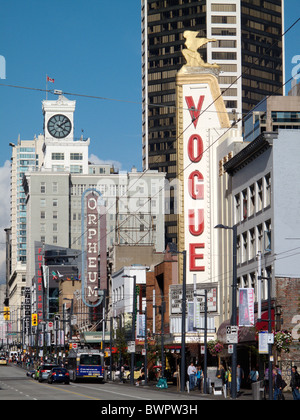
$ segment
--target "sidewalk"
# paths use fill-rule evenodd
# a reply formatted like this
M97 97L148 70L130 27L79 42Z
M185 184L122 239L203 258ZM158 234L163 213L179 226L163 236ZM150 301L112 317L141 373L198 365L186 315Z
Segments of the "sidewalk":
M209 394L203 394L197 389L194 390L189 392L185 391L185 394L188 395L199 396L199 400L203 398L211 400L220 400L227 401L231 400L231 396L224 397L223 393L220 395L215 395L213 391ZM161 389L156 387L157 382L150 381L145 385L140 385L140 388L151 388L151 390L155 390L158 392L170 392L175 393L182 394L176 385L168 384L168 388ZM237 396L237 400L254 401L251 389L241 389ZM292 392L285 392L284 395L286 400L293 400ZM129 382L124 384L124 386L131 386ZM110 383L120 383L117 381L113 382L107 381ZM268 400L268 395L267 398Z

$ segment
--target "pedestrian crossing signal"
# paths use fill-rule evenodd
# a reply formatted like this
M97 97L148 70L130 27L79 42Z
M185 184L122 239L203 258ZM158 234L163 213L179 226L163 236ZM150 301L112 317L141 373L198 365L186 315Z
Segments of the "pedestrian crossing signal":
M9 321L10 319L10 308L8 307L4 307L4 320Z
M37 314L32 314L32 326L37 326L38 324L38 318Z

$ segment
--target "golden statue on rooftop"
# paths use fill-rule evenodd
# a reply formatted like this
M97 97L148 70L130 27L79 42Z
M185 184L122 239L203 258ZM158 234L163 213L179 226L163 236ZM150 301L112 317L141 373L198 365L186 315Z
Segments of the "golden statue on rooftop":
M196 36L200 33L197 31L184 31L183 35L186 40L184 45L188 48L181 51L186 60L186 64L182 68L183 72L186 67L198 67L215 68L219 68L219 65L215 64L206 63L203 59L201 55L197 50L205 45L209 42L214 42L218 40L214 39L200 38Z

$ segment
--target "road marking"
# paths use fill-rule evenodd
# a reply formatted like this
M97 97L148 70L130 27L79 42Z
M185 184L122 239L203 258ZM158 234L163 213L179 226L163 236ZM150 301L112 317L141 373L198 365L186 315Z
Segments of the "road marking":
M100 400L100 398L92 397L91 397L87 395L78 393L63 389L64 388L58 388L51 385L42 384L42 385L52 389L55 389L61 391L61 390L65 392L73 394L79 396L84 397L90 399L96 400Z
M80 385L81 387L89 389L96 390L100 392L107 393L109 393L121 396L137 399L146 400L151 400L153 399L142 397L134 396L131 394L124 394L119 392L115 392L110 390L105 389L95 388L93 387ZM75 387L79 385L74 385L73 383L70 385Z

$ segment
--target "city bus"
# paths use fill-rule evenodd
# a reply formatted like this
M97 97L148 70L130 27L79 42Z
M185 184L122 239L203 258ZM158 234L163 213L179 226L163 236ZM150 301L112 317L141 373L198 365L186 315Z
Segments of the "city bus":
M78 350L78 352L71 351L68 357L68 368L70 376L70 380L75 382L75 381L80 379L87 380L97 380L102 382L104 378L104 354L96 350Z

